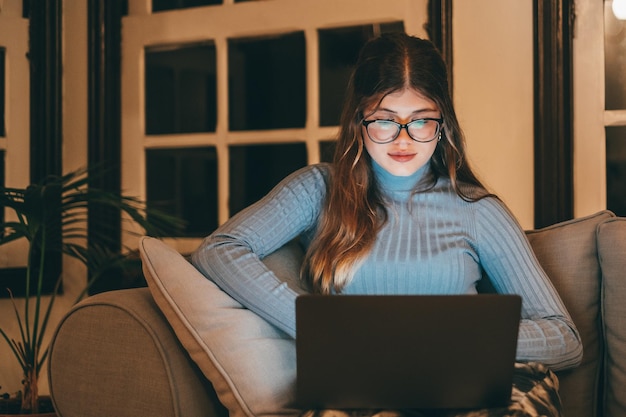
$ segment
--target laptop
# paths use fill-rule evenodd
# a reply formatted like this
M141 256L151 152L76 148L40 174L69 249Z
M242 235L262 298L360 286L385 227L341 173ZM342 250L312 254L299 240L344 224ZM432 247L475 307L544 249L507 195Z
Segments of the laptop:
M522 298L514 295L479 294L478 295L301 295L296 300L297 407L309 409L467 409L506 406L510 403Z

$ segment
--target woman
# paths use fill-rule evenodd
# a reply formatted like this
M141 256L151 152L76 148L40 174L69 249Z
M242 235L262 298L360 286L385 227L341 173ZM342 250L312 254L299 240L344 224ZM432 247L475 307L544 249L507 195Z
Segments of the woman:
M234 217L205 240L192 257L194 265L238 301L295 338L295 299L300 291L280 282L259 260L294 238L301 237L306 250L301 279L308 291L329 294L473 294L484 270L498 293L519 293L523 301L517 356L519 362L539 362L553 369L563 369L578 365L582 356L582 347L579 335L560 298L536 259L522 229L503 203L480 183L468 164L463 136L449 95L446 68L441 56L430 42L403 34L387 34L368 42L362 50L350 81L333 165L322 164L306 167L288 177L263 199Z

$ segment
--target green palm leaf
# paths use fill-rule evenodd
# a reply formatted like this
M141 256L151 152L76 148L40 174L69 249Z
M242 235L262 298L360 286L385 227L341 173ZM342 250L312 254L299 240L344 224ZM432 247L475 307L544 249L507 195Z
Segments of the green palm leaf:
M47 261L50 254L64 254L79 261L90 270L90 278L78 299L82 298L92 284L112 268L123 268L136 261L113 249L120 244L107 235L92 236L88 232L88 212L93 207L110 209L122 215L121 225L140 226L141 232L127 230L127 233L148 234L155 236L175 235L183 228L183 222L175 217L149 208L139 199L88 186L91 179L106 174L103 170L93 171L82 169L62 176L51 176L24 189L0 187L0 203L6 212L12 212L16 219L0 222L0 246L24 238L28 241L29 249L25 289L25 305L23 311L19 311L11 293L15 316L19 331L18 338L13 338L0 327L0 335L7 342L25 374L34 369L37 377L48 355L48 349L42 343L61 280L59 276L49 303L42 312L42 291ZM33 316L31 320L31 298L34 303ZM130 248L122 248L126 253Z

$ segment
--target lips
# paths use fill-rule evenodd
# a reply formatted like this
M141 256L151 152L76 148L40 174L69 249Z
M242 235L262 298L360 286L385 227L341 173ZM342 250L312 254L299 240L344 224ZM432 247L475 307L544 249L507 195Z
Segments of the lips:
M397 162L408 162L412 160L416 155L415 153L403 154L396 153L394 154L388 154L390 158Z

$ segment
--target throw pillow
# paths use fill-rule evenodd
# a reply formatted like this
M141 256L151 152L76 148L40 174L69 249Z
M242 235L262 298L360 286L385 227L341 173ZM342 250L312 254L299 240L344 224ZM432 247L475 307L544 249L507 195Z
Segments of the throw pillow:
M204 374L213 384L220 401L228 409L231 416L284 416L297 415L298 411L290 407L295 395L296 362L294 340L239 304L206 278L180 254L158 239L143 236L139 248L146 280L156 303L162 311L181 343ZM299 265L297 252L292 248L284 248L267 261L279 275L292 280L297 271L292 269L294 265ZM282 263L278 258L285 258Z

